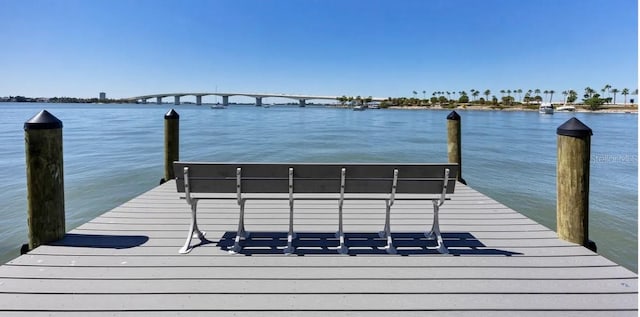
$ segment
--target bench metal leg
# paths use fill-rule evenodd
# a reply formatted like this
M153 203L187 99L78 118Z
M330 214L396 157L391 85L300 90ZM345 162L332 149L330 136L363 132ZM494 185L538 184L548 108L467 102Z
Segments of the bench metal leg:
M339 219L338 230L336 233L336 237L339 241L339 246L337 249L338 254L348 255L348 248L345 243L345 238L343 228L343 217L342 202L341 200L339 207Z
M244 227L244 216L245 204L246 200L242 199L239 204L240 206L240 211L238 227L237 233L234 242L234 244L230 252L233 253L238 253L240 252L242 248L240 245L240 241L242 238L247 239L249 236L249 232L246 231Z
M386 238L387 242L387 244L385 247L386 252L390 254L395 254L398 252L397 251L393 245L393 243L390 231L390 214L391 204L389 200L386 200L386 206L385 223L384 230L379 232L379 236L382 238Z
M387 238L390 234L390 207L388 201L386 203L385 223L383 230L378 232L380 238Z
M442 236L440 231L439 224L439 203L437 200L433 200L434 212L434 217L433 224L431 230L425 233L425 237L428 239L436 239L437 243L437 250L442 254L449 254L449 251L444 244Z
M192 238L196 237L202 241L206 241L205 236L205 232L200 231L197 225L197 219L196 215L197 209L197 205L198 199L192 199L190 207L191 207L191 213L192 217L188 236L183 247L179 251L179 253L184 254L191 252L191 242Z
M293 200L290 200L290 206L289 229L287 237L287 246L283 251L285 255L289 255L295 252L295 248L293 245L293 241L296 237L295 238L295 234L293 231L293 206L294 208Z

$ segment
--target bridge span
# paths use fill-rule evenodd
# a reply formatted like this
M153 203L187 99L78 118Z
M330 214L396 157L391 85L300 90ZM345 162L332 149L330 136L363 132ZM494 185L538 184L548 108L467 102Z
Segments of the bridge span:
M285 98L298 100L300 106L304 108L307 100L332 100L336 101L341 96L326 96L312 95L290 94L258 93L251 93L207 92L200 92L196 93L192 92L183 92L179 93L169 93L145 95L132 97L127 99L132 101L139 102L146 104L149 99L155 98L157 104L161 104L163 98L174 96L174 105L180 105L180 98L184 96L196 96L196 105L202 105L202 97L213 95L222 97L222 106L228 106L229 102L229 97L234 96L254 97L256 106L262 106L262 99L270 97ZM386 98L372 97L372 101L382 101L388 99Z

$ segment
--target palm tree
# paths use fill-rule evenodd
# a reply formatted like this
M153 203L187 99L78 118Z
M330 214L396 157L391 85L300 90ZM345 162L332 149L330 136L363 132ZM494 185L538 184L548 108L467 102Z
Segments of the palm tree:
M570 89L568 92L568 95L571 100L568 99L568 102L573 103L577 98L577 92L574 90Z
M475 90L474 90L472 94L473 98L474 96L474 101L475 101L477 97L480 93L479 91Z
M500 90L501 95L502 93L502 97L504 97L504 95L506 92L503 88L502 90Z
M595 92L595 90L590 87L586 87L585 90L585 95L589 97L587 98L591 98Z
M562 91L562 95L564 95L564 102L566 105L567 99L567 97L569 93L566 89L565 91Z
M509 89L507 90L507 94L510 98L510 95L512 91Z
M603 94L604 97L604 95L605 90L608 94L609 96L610 89L613 87L609 84L606 84L602 90Z
M426 91L424 90L422 91L423 95L423 99L426 99Z
M492 92L488 89L486 90L485 90L483 94L486 96L485 101L489 102L487 101L489 101L489 97L491 93Z
M418 92L414 90L413 92L414 96L415 97L416 97L418 93L416 93Z
M624 94L624 103L626 106L627 102L627 95L629 94L629 90L628 88L624 88L621 93L623 96Z
M550 90L548 91L550 95L549 100L550 104L552 101L553 94L556 92L554 90Z
M620 92L617 88L613 88L612 90L611 88L611 91L613 94L614 95L613 100L613 104L616 104L616 95L619 91Z
M545 95L545 99L546 97L549 93L549 91L548 90L544 90L543 93Z

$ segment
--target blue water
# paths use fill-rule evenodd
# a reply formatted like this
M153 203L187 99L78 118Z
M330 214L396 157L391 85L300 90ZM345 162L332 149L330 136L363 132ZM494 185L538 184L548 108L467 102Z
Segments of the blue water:
M361 112L331 108L273 106L267 109L250 106L233 106L224 110L211 110L207 106L181 105L93 105L0 103L0 178L0 264L16 256L20 245L26 242L26 185L23 123L42 109L46 109L63 121L65 194L67 231L156 186L163 175L163 116L173 106L180 115L180 159L196 161L317 162L446 162L446 117L449 111L399 110L369 110ZM462 111L463 176L471 187L555 230L556 128L574 115L565 113L542 115L534 112ZM636 114L600 114L576 113L576 117L593 129L590 192L590 238L596 242L601 255L637 272L638 152L638 118Z

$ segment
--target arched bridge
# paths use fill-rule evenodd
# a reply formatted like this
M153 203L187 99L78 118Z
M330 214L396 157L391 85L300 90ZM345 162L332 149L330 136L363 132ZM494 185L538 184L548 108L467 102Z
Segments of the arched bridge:
M180 105L180 98L184 96L196 96L196 105L201 105L203 96L213 95L222 97L222 106L228 106L229 102L229 97L234 96L254 97L256 101L256 106L261 106L263 98L273 97L282 98L286 98L298 100L301 107L305 106L307 100L336 100L341 96L327 96L309 95L287 94L259 93L246 93L210 92L202 92L198 93L188 92L184 92L180 93L170 93L146 95L127 98L129 100L139 102L146 104L149 99L156 98L156 103L161 104L163 98L174 96L174 105ZM372 101L382 101L388 98L384 98L372 97Z

